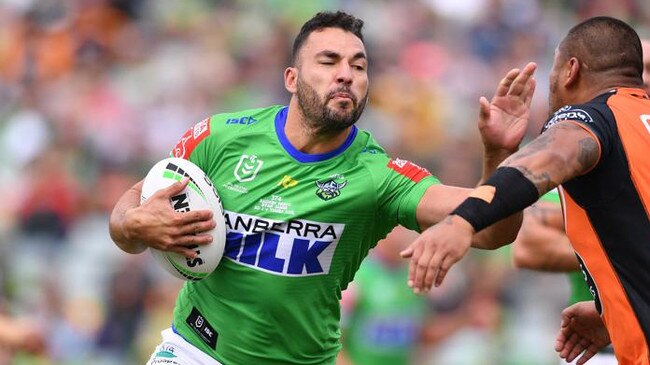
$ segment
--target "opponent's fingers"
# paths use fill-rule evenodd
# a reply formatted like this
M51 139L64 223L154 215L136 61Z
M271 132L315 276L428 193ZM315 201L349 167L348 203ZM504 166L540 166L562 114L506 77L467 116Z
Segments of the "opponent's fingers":
M497 87L497 89L495 93L495 96L499 97L500 96L505 96L508 92L511 86L511 85L517 76L519 75L520 71L519 69L511 69L506 75L500 82Z
M568 362L572 361L575 357L575 356L569 360L568 361L569 357L576 347L578 346L579 342L579 337L576 333L572 333L571 335L566 342L563 350L560 354L561 357L567 359Z
M418 293L426 290L425 285L425 278L428 272L431 271L435 273L438 269L440 261L440 257L431 250L425 247L417 262L413 282L414 280L414 292Z
M435 270L435 269L431 270L427 270L427 272L424 278L424 286L423 290L427 291L431 289L431 287L439 274L440 269ZM439 255L441 255L437 253L432 257L432 261L435 262L437 261L440 262L443 260L434 256Z
M537 66L533 63L528 63L524 68L516 77L511 84L508 91L507 90L507 95L517 96L521 96L526 88L527 83L532 77Z
M524 104L529 107L530 107L535 90L536 86L536 80L534 77L530 79L526 85L526 88L523 93L524 97Z
M490 103L486 97L482 96L481 96L479 100L479 120L483 121L484 120L488 120L490 116Z
M582 365L584 364L595 355L598 353L599 349L596 345L592 345L585 351L581 357L577 360L576 365Z
M435 282L435 287L439 287L442 283L450 269L453 265L454 264L460 260L458 259L457 259L450 255L447 255L440 265L440 268L436 277Z
M413 249L412 244L405 249L400 252L400 256L403 258L408 258L412 257L414 249L413 251Z
M420 257L423 248L421 242L418 238L416 241L411 244L409 248L411 251L411 256L410 254L411 259L409 263L409 271L407 283L408 287L414 288L417 263Z
M555 351L559 353L561 353L566 346L567 346L567 342L570 336L570 332L568 329L568 321L564 318L563 318L561 323L561 327L556 337Z
M190 224L186 224L179 229L179 233L182 235L193 234L199 234L210 230L216 227L216 222L212 219L208 220L204 220L196 221Z
M589 347L589 343L590 342L583 338L581 339L580 339L569 353L568 357L567 358L569 362L570 362L576 359L579 355L583 353L585 349Z

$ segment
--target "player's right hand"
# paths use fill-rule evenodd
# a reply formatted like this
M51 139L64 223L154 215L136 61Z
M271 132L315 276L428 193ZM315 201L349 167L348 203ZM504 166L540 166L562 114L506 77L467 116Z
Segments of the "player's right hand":
M204 245L212 242L212 235L203 233L215 228L216 223L213 219L213 213L209 210L200 210L185 212L175 212L171 205L170 198L182 192L187 185L189 180L186 178L158 191L145 201L138 207L126 211L124 218L124 235L130 240L137 241L149 247L164 251L175 252L191 258L196 257L196 252L188 247L196 245Z
M426 230L406 249L399 254L404 258L410 258L408 285L416 294L430 290L433 285L440 286L452 265L459 261L467 252L471 244L473 229L470 224L459 216L452 215Z
M571 362L582 354L575 365L581 365L585 363L599 351L611 343L608 332L595 306L594 301L586 301L577 303L565 309L562 313L562 317L561 328L557 336L555 348L559 355L568 362Z

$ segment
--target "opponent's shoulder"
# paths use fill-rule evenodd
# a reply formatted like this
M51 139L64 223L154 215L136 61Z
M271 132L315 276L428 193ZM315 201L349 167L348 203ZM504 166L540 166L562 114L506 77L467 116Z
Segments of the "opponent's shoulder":
M273 128L275 116L284 106L275 105L275 106L245 110L241 111L215 114L201 121L189 128L179 140L171 154L175 157L184 158L188 158L199 145L220 145L227 142L230 139L235 138L243 133L260 131Z

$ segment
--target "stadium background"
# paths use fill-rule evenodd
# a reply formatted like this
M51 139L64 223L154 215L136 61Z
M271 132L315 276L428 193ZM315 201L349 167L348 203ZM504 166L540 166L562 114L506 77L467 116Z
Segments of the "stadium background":
M479 95L491 96L499 78L511 67L520 67L530 60L540 64L530 135L535 134L547 114L547 79L555 46L571 25L589 16L605 14L625 19L647 37L650 23L650 2L639 0L430 0L408 1L371 0L267 1L241 0L0 0L0 266L2 310L14 316L30 316L47 330L50 351L46 357L12 356L0 348L0 364L143 364L159 340L159 331L170 324L171 310L180 282L157 268L148 254L133 256L121 253L108 238L107 219L115 200L157 160L165 156L185 129L213 113L288 102L281 78L292 40L300 25L319 9L344 9L366 20L366 42L370 57L371 100L359 125L370 130L391 154L420 163L448 184L471 186L479 179L481 146L475 125ZM458 328L421 351L418 364L545 365L558 363L552 349L561 311L569 295L564 275L535 273L514 269L508 248L493 252L474 252L452 271L445 285L431 293L432 322L463 318Z

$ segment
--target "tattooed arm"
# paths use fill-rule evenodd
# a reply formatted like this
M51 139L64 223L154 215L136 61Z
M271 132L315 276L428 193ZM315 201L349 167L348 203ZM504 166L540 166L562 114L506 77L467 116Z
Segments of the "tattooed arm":
M516 153L507 158L501 165L518 169L529 180L536 186L540 195L545 193L564 182L588 172L598 163L600 155L600 144L595 136L577 122L565 121L556 124L550 128Z
M523 176L510 183L513 174L508 173L508 182L501 181L497 186L482 186L476 189L460 207L466 206L476 216L483 217L490 216L489 223L493 223L533 203L535 199L523 201L516 197L523 191L520 185L528 186L533 185L539 196L564 182L588 172L598 163L600 156L600 144L597 138L577 121L563 121L552 126L543 134L506 159L500 166L513 168L520 171ZM475 234L473 226L465 219L455 213L422 233L418 239L402 253L404 257L411 257L408 283L416 293L441 284L450 268L466 254ZM490 245L483 248L495 248ZM515 188L511 183L518 184Z

